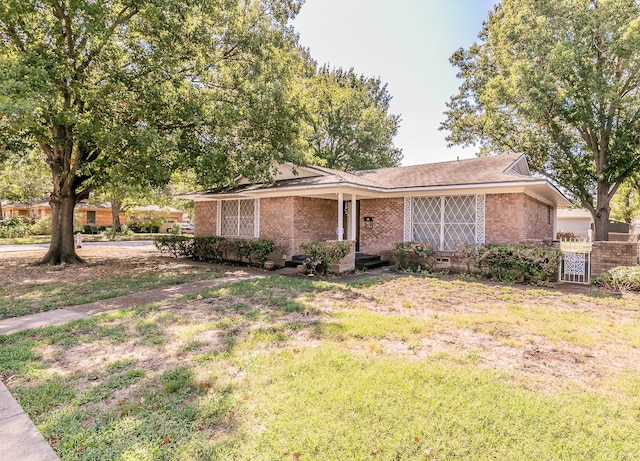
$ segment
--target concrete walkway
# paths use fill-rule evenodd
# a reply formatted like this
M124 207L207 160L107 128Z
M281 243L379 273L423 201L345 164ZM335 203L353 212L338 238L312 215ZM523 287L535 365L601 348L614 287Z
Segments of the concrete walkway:
M94 302L87 304L67 307L40 313L0 320L0 335L6 335L24 330L65 323L74 320L86 318L102 313L120 309L131 308L155 302L161 302L206 289L214 288L222 285L241 281L265 278L271 274L255 271L243 270L235 272L229 272L219 278L193 282L138 292L114 298Z
M1 381L0 384L0 458L4 460L27 461L55 461L59 459L51 447L37 430L32 421L15 400Z
M188 283L134 293L120 297L19 317L0 320L0 335L5 335L24 330L65 323L74 320L86 318L105 312L144 305L149 303L169 300L206 289L214 288L227 284L241 281L262 279L272 275L263 272L247 270L229 272L219 278ZM37 430L33 423L1 381L0 384L0 460L23 461L55 461L60 460L51 447Z

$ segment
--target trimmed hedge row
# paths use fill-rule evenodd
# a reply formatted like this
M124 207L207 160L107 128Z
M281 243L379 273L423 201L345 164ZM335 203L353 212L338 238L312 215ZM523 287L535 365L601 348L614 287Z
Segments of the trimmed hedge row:
M467 262L469 270L485 278L507 282L515 282L529 284L536 284L548 282L554 280L561 260L561 252L558 248L521 244L483 244L481 245L466 245L454 253L455 257ZM395 244L392 254L396 268L405 271L416 271L418 266L427 271L433 270L435 261L436 252L429 243L402 242Z
M166 253L174 257L182 257L204 261L220 262L227 261L246 262L252 264L263 263L275 249L275 242L265 239L248 240L238 239L228 239L221 237L193 237L181 235L162 235L154 238L154 244L162 253Z
M560 263L562 253L558 248L521 244L485 244L476 246L476 251L473 257L475 266L483 277L508 282L528 283L533 284L550 281L554 279Z
M392 257L395 266L398 270L416 272L419 266L421 270L430 271L435 267L435 251L433 247L430 243L409 242L399 242L394 244L394 248L392 251Z

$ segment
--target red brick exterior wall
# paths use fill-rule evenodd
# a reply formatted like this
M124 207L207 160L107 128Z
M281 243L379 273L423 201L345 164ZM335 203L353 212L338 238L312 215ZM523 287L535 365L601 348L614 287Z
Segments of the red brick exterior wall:
M285 254L289 260L292 256L301 253L299 244L315 241L335 240L336 236L335 231L337 227L337 201L333 200L306 198L300 197L261 198L260 207L260 237L273 240L278 248L272 258L279 264L281 256Z
M112 225L112 221L111 210L104 209L90 210L82 210L82 209L75 212L80 214L82 223L84 225L90 225L100 227L109 227ZM95 212L95 222L89 223L88 217L89 211ZM125 224L126 220L122 215L121 218L121 222Z
M203 202L194 202L194 220L195 234L196 236L211 237L216 235L217 221L217 206L218 202L214 201L207 201Z
M260 237L273 240L278 247L274 255L276 262L283 255L289 257L300 253L299 245L304 242L335 240L338 220L337 200L333 200L298 197L261 198L260 205ZM548 221L548 206L523 193L487 194L485 204L485 241L489 243L507 243L538 242L553 239L553 209L551 223ZM392 248L394 243L404 241L404 197L383 199L360 199L360 229L359 240L361 252L385 255ZM216 232L217 202L195 202L196 236L213 236ZM373 217L372 228L366 228L365 217Z
M260 200L260 237L273 240L276 245L274 262L281 263L280 259L284 254L290 259L292 255L298 253L297 249L293 249L294 222L293 218L294 212L294 197L283 197L279 198L266 198Z
M336 230L338 226L338 201L334 200L295 197L294 202L294 238L292 243L297 255L300 253L299 244L308 242L332 240L336 240Z
M591 258L591 275L595 277L617 266L634 266L638 264L638 243L630 242L597 241L593 243Z
M546 204L537 200L530 196L524 194L524 241L528 243L542 243L542 241L549 241L554 240L553 230L554 226L554 209Z
M524 215L523 211L525 206L524 194L510 193L512 194L487 194L485 198L485 241L488 243L520 243L525 239L524 228Z
M360 251L364 253L375 254L379 254L387 252L392 249L394 243L402 242L404 238L404 198L391 198L389 199L378 199L360 200ZM364 220L365 217L373 217L372 227L367 229Z
M545 240L553 240L553 208L550 222L548 215L549 211L547 205L523 193L510 193L508 194L487 194L485 198L485 242L490 243L540 243Z

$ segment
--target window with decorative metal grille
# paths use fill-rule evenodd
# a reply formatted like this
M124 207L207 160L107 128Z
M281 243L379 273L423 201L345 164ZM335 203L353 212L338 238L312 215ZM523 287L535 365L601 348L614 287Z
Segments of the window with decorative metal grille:
M254 236L255 222L255 201L251 199L247 200L226 200L222 201L221 216L221 232L223 236L237 236L250 237Z
M442 251L453 251L458 245L477 242L477 201L476 196L450 196L446 197L414 197L411 202L412 239L417 242L428 242L434 245L435 249Z

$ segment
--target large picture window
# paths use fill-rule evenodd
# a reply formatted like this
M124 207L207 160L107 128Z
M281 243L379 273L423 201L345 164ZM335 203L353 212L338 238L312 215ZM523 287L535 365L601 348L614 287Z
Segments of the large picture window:
M458 245L476 243L477 237L477 201L476 196L451 196L449 197L414 197L411 201L412 240L418 242L427 242L433 244L436 250L445 251L453 251Z
M255 200L222 200L221 217L221 232L223 236L232 236L253 237L255 226Z

